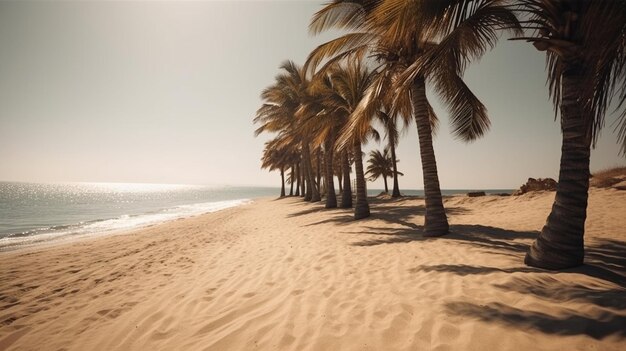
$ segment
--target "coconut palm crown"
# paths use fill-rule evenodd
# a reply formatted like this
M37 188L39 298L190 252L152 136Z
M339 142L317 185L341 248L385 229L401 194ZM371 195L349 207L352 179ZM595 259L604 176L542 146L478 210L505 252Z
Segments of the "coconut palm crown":
M626 152L626 111L624 102L626 98L626 1L546 0L520 0L520 10L527 20L523 26L533 31L532 35L523 39L530 41L538 50L547 52L548 83L556 113L560 115L562 138L560 169L557 190L553 206L544 227L525 258L525 264L548 269L561 269L581 265L584 260L584 230L588 197L590 150L594 145L605 122L605 117L613 97L618 96L618 116L616 127L621 144L622 153Z
M385 148L381 154L380 150L374 150L370 151L368 162L368 166L365 174L369 176L369 181L374 181L379 178L382 177L384 181L385 193L388 193L388 187L387 178L394 175L394 170L393 161L389 152L389 148ZM401 172L395 171L399 175L405 175Z

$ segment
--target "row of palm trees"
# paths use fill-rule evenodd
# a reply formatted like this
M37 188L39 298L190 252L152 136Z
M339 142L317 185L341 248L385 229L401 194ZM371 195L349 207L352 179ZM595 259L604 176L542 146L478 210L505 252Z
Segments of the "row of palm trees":
M472 141L484 135L490 125L486 108L463 81L463 73L470 64L496 45L503 32L531 43L539 50L546 51L550 94L561 123L563 138L559 182L554 204L546 224L524 260L527 264L548 269L562 269L582 264L584 256L584 226L588 196L590 148L595 144L613 97L617 95L619 114L616 126L622 146L622 152L626 153L626 47L626 1L595 0L332 0L313 16L309 29L315 34L335 28L346 33L314 49L302 68L291 62L283 64L274 84L262 92L264 104L258 111L254 122L260 124L256 133L273 132L277 136L266 145L264 156L286 160L306 184L305 201L320 201L320 180L315 184L312 158L323 153L326 207L336 207L333 177L339 167L343 180L341 207L350 207L352 198L348 196L350 162L354 164L356 183L355 219L366 217L370 214L366 196L361 146L369 140L380 138L372 126L376 123L383 125L394 165L394 186L397 181L395 147L398 141L397 125L415 123L418 135L426 206L423 235L431 237L445 235L449 227L442 199L432 138L439 122L426 95L427 88L433 89L448 111L453 134L462 141ZM283 156L270 156L278 149Z

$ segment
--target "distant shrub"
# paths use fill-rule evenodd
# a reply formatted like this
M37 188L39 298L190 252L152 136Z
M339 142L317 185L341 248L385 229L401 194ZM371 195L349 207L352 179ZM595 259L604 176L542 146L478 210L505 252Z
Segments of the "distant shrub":
M590 186L601 188L608 188L613 186L626 180L626 166L619 167L614 167L601 170L596 172L591 175L590 182Z

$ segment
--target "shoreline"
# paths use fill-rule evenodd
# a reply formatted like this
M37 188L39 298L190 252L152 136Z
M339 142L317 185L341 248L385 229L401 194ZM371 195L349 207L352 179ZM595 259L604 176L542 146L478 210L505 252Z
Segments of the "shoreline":
M74 223L56 226L55 227L75 227L77 231L72 232L52 231L45 233L30 235L7 236L0 239L0 255L5 252L9 252L32 248L70 244L73 242L83 240L111 235L123 235L138 230L155 226L161 225L168 222L195 217L224 210L229 208L241 206L248 204L256 199L245 198L240 199L227 200L211 202L218 207L204 212L192 212L185 214L178 214L167 218L152 220L122 228L106 228L98 230L88 231L80 231L82 225L118 220L123 217L130 218L143 217L155 214L151 212L137 214L123 215L113 218L91 220L84 223ZM173 208L166 208L159 211L162 215ZM33 229L28 231L48 229L53 229L53 227ZM209 203L196 203L182 206L191 206Z
M514 196L452 197L444 199L451 225L451 234L440 238L423 238L419 232L424 219L422 198L372 199L372 218L354 222L351 210L323 210L323 204L304 203L300 198L257 199L251 204L130 231L122 235L104 236L67 245L0 253L0 264L5 272L0 278L0 349L23 350L41 348L74 350L87 349L128 350L153 349L188 349L192 350L259 349L302 350L338 349L449 350L585 349L620 350L626 341L626 306L621 302L626 290L626 218L626 192L608 189L591 189L586 239L588 264L580 268L557 273L526 267L522 262L525 251L543 225L555 193L540 192Z
M134 231L163 224L172 221L194 217L223 210L228 208L240 206L250 203L256 200L271 199L275 197L269 196L264 196L260 197L215 201L214 204L234 202L240 202L233 206L228 206L207 212L186 214L179 217L165 219L139 224L126 228L116 228L79 232L71 232L65 233L56 231L46 232L40 234L30 235L21 233L15 236L9 236L0 238L0 255L6 252L42 247L70 244L76 241L105 236L110 235L122 235ZM461 189L445 189L442 198L452 198L465 196L467 192L480 191L484 191L487 196L502 196L503 192L512 192L512 189L485 189L481 190ZM117 220L121 217L139 217L153 214L153 212L142 213L127 215L127 214L112 218L98 219L87 221L86 224L95 223ZM424 199L423 194L413 194L423 192L422 190L409 189L403 192L410 194L403 194L401 198L410 199ZM385 196L383 189L371 189L367 198L374 201L381 196ZM57 225L53 227L75 227L80 230L79 226L86 223L69 223L70 224ZM36 231L52 229L52 227L34 229L27 231ZM163 212L169 210L169 208L164 208L158 212ZM197 205L197 203L192 203L184 206L192 206ZM286 198L299 198L296 196L286 196ZM341 196L338 191L337 196ZM9 242L16 241L16 243Z

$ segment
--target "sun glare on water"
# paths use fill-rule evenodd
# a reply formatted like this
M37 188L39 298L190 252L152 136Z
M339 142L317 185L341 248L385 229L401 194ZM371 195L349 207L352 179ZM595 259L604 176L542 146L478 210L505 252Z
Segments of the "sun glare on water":
M80 183L81 185L85 185L109 192L124 193L159 192L185 189L198 187L194 185L180 184L169 184L147 183L108 183L91 182L87 183Z

